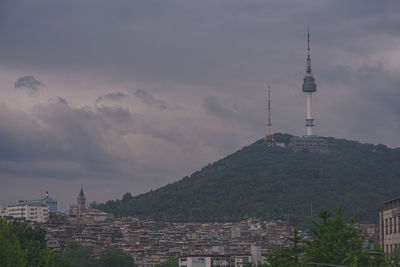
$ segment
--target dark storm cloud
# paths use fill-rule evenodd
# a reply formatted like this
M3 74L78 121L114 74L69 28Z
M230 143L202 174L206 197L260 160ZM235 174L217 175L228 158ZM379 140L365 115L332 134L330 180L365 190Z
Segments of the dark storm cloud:
M22 177L35 177L63 179L96 178L102 179L110 175L118 178L129 177L135 166L135 161L127 144L124 140L127 136L135 134L163 142L171 143L177 146L181 146L183 150L188 150L195 145L187 140L196 137L190 136L173 125L166 123L155 124L142 117L135 118L128 109L121 106L102 106L77 108L69 105L61 97L53 97L46 103L38 104L33 107L33 117L24 112L11 109L4 104L0 105L0 153L0 173ZM152 166L155 172L165 172L165 167ZM142 160L151 162L151 158L148 157ZM163 145L159 144L157 149L161 149ZM140 167L136 171L144 172ZM19 165L23 163L23 168Z
M106 106L101 106L96 108L96 110L102 117L107 125L107 127L113 129L117 133L122 135L130 133L135 133L138 129L135 128L135 121L129 110L121 106L112 107Z
M158 108L167 109L167 107L164 101L157 99L151 94L147 91L143 89L138 88L133 94L143 102L151 106L158 107Z
M233 111L226 107L214 96L206 96L204 99L203 106L205 111L209 112L217 116L227 119L238 118L238 115Z
M111 100L118 101L118 102L128 97L127 95L121 92L113 92L101 96L97 98L96 102L101 102L103 100Z
M39 91L39 87L43 86L43 82L40 82L42 81L36 79L34 76L28 75L26 76L20 77L14 84L14 88L19 89L23 89L27 90L30 95L35 93Z
M111 141L114 132L118 132L110 122L119 116L128 116L119 109L114 109L110 112L103 111L99 112L90 108L73 108L59 101L36 105L34 110L35 120L22 111L13 110L2 104L0 108L1 112L0 119L0 145L2 149L0 155L1 162L0 167L3 173L19 175L36 176L62 178L74 174L70 179L78 178L83 176L90 177L103 177L108 173L118 174L120 172L114 168L121 159L119 155L109 151L105 145ZM113 118L109 120L110 113L112 113ZM21 169L21 161L24 167Z
M379 63L374 65L364 65L357 67L352 67L340 65L329 70L324 69L320 72L324 78L322 81L333 85L341 90L334 89L334 92L330 93L334 104L330 110L330 114L323 110L324 114L328 121L334 120L333 125L340 129L347 129L354 139L363 139L372 142L372 137L382 143L386 143L389 141L386 135L391 132L400 130L400 107L398 104L400 97L400 78L396 72L385 68ZM360 114L366 114L361 117Z
M57 96L53 97L52 97L48 99L48 102L51 103L59 103L67 105L70 103L66 100L67 99Z

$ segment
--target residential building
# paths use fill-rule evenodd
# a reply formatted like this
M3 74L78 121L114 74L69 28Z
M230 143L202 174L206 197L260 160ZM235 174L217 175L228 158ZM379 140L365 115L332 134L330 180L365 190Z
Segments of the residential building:
M24 203L18 203L16 204L7 206L2 208L2 213L1 211L2 216L7 217L11 217L15 219L24 219L29 221L33 221L42 223L47 221L49 218L50 211L50 207L47 205L35 203L26 204Z
M384 202L384 209L380 213L380 244L383 249L385 253L392 253L398 249L400 249L400 223L399 225L400 219L400 197Z
M55 213L57 213L58 210L57 205L57 200L50 198L49 195L48 191L46 191L45 197L41 199L31 200L19 200L16 202L22 205L25 204L27 205L32 204L39 204L46 205L50 207L50 212Z
M216 254L215 255L211 254L212 255L191 255L179 257L179 267L235 267L239 267L247 265L251 262L251 254L224 254L220 255Z

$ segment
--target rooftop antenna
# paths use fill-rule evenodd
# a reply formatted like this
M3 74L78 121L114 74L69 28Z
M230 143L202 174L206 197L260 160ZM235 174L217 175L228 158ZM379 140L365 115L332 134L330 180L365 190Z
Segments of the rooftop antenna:
M270 88L270 84L268 84L267 99L267 109L268 113L267 126L267 133L264 139L265 142L270 144L274 144L275 142L274 137L272 133L271 113Z

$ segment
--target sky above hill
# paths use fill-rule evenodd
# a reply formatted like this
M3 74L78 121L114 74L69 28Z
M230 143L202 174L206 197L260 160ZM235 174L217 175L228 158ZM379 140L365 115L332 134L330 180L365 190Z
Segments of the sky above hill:
M312 67L318 90L313 96L314 133L318 135L357 140L363 142L399 147L400 115L400 7L399 1L345 0L312 1L218 0L189 1L185 0L97 1L3 0L0 6L0 205L20 199L32 199L42 197L47 189L59 202L62 210L73 204L82 185L89 202L120 198L125 191L136 195L172 182L265 136L266 120L266 84L271 83L273 131L304 135L305 97L300 89L305 70L307 25L310 24Z

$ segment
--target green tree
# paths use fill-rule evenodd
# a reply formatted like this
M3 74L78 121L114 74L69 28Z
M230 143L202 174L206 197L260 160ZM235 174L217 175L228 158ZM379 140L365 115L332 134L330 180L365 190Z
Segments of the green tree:
M45 236L46 232L43 228L39 227L32 228L32 227L25 223L14 221L12 224L13 231L17 237L20 243L22 249L25 249L29 247L29 246L33 246L39 249L44 249L46 246L46 241Z
M291 257L290 253L288 249L289 248L282 248L274 250L273 250L268 253L267 254L267 262L262 266L265 267L273 267L290 266L294 266Z
M267 254L267 262L265 266L277 267L280 266L301 266L300 260L300 256L304 251L304 238L296 228L293 232L293 236L288 238L289 241L291 241L291 245L289 247L285 247L275 250L274 250Z
M124 194L121 200L123 202L121 203L126 203L133 199L133 197L131 193L128 192Z
M400 248L396 248L391 255L387 255L386 258L386 262L385 260L386 266L391 267L400 267Z
M288 238L288 240L292 242L292 244L288 249L291 260L293 262L293 266L299 266L300 264L300 256L304 251L304 238L299 232L297 229L294 229L293 236Z
M174 258L171 258L169 259L160 266L162 267L177 267L179 266L178 259Z
M63 260L71 267L94 267L96 266L96 262L94 258L93 258L89 249L82 246L75 242L69 242L62 256Z
M121 249L113 247L103 252L98 261L98 267L111 267L109 266L118 267L134 267L135 265L132 256L122 251Z
M68 265L62 261L59 255L46 247L45 230L39 227L33 228L26 224L14 221L15 222L10 223L0 220L0 266L33 267L67 267Z
M355 228L352 219L349 224L344 221L341 205L337 209L336 216L332 217L332 213L325 211L319 213L322 222L314 221L314 228L312 231L316 238L311 242L309 242L305 250L304 261L305 263L312 262L341 265L354 266L374 266L378 259L374 259L367 254L367 250L363 249L363 245L364 237L359 229Z
M19 241L15 234L13 232L12 225L1 220L0 221L0 266L9 267L25 267L27 262L25 252L21 249Z

